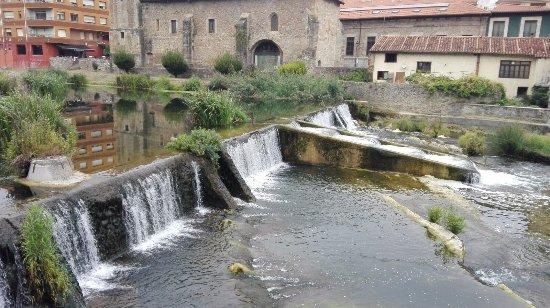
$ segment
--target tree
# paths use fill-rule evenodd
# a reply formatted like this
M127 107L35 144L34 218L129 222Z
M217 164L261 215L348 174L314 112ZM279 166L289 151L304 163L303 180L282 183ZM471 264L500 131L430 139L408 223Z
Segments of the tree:
M223 55L218 58L217 59L215 63L215 70L225 75L234 73L239 72L242 70L243 65L242 61L235 56L228 53L224 53Z
M188 70L188 65L182 53L177 52L173 51L167 51L162 57L162 64L165 69L171 74L175 77L182 74Z
M113 61L116 66L127 73L135 67L135 62L134 55L125 51L118 51L114 53L113 57Z

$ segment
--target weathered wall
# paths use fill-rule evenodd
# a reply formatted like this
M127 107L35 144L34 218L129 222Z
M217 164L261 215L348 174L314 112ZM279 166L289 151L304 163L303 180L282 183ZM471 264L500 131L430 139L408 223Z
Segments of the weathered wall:
M114 70L118 71L118 68L110 63L109 59L99 58L81 58L76 60L72 57L51 57L49 60L51 68L66 70L79 70L96 71L93 67L94 62L97 66L97 71L110 71Z
M461 168L388 151L369 146L336 139L329 136L316 134L287 126L279 126L279 133L282 155L285 162L298 164L321 165L350 168L356 168L407 173L418 176L431 175L438 178L471 182L476 176L478 172L474 169Z

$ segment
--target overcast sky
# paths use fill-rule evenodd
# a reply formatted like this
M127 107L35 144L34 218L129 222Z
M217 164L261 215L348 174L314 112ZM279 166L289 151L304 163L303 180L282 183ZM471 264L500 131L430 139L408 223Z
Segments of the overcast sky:
M478 0L478 4L482 5L493 4L497 1L495 0Z

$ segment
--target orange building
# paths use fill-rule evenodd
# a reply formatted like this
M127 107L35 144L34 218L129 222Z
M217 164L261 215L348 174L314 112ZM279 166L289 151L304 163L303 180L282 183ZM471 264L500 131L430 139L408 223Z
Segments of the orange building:
M109 0L0 0L0 68L24 68L45 67L49 66L49 58L57 56L86 57L101 57L109 40Z

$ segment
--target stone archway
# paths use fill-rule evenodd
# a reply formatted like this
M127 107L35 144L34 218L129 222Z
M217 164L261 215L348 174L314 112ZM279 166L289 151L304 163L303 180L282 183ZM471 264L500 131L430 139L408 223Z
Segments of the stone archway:
M255 44L256 45L253 49L254 59L254 66L261 70L273 70L277 67L282 63L282 52L277 44L270 40L262 40Z

